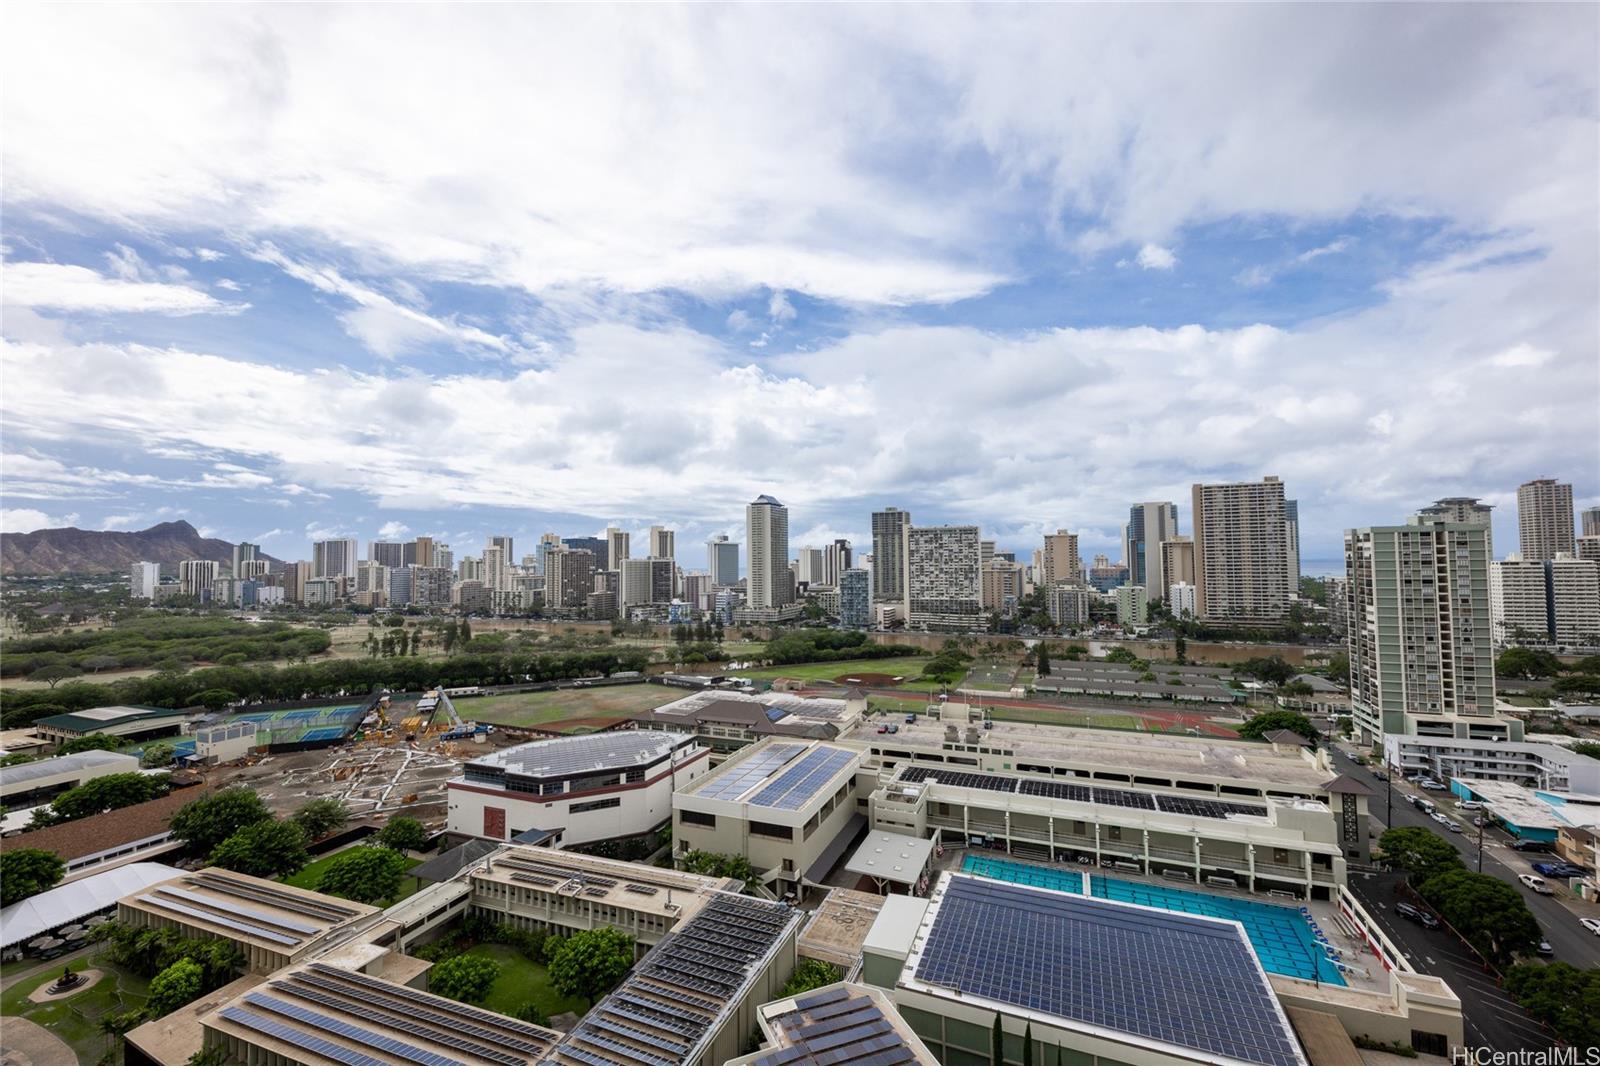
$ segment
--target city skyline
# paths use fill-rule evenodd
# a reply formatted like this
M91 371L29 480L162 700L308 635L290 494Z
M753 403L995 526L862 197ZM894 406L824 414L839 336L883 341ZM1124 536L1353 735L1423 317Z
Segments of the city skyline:
M793 543L865 542L871 510L892 502L931 524L981 523L985 537L1020 549L1059 527L1079 533L1083 555L1116 554L1130 503L1186 499L1190 485L1280 475L1300 506L1306 563L1336 558L1344 529L1385 523L1443 496L1479 496L1495 507L1495 543L1515 544L1514 487L1542 475L1572 482L1576 510L1600 504L1600 443L1588 432L1600 390L1595 116L1594 13L1581 7L1183 9L1159 19L1138 8L1029 8L997 21L977 10L699 9L687 14L512 10L439 18L428 9L340 9L318 24L227 9L85 12L37 4L17 11L6 51L3 528L141 528L173 516L288 558L319 537L432 534L445 542L667 523L693 544L736 529L746 500L770 492L794 511ZM413 88L413 66L481 86L483 127ZM796 40L786 80L774 82L746 44ZM1334 91L1352 69L1384 90L1369 97ZM1421 69L1458 71L1448 88L1414 76ZM1208 119L1233 116L1221 141Z

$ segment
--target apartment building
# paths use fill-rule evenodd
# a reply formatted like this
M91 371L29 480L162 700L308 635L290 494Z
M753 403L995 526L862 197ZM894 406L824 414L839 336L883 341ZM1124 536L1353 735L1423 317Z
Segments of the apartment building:
M219 576L220 563L210 560L183 560L178 565L178 571L181 594L185 596L199 598L209 595L212 585Z
M341 538L313 542L312 576L316 578L339 578L354 577L359 561L359 542L352 538Z
M747 586L747 604L752 609L782 609L792 605L794 598L793 580L789 570L789 510L770 495L762 495L747 506L747 540L749 559Z
M990 560L984 567L982 573L982 606L985 611L992 612L1010 613L1024 596L1025 568L1019 564L996 558Z
M155 562L136 562L130 569L129 586L130 598L151 600L156 597L156 591L160 584L160 564Z
M1492 564L1492 604L1496 639L1497 644L1542 644L1580 646L1600 645L1600 562L1575 558L1564 553L1547 560L1524 559L1519 553Z
M1172 587L1181 583L1194 588L1196 579L1194 544L1192 538L1185 536L1175 536L1161 544L1163 586L1161 587L1168 599Z
M1456 524L1481 525L1490 531L1485 535L1490 558L1494 557L1492 533L1492 505L1482 503L1479 499L1470 497L1450 497L1437 500L1432 504L1420 510L1417 514L1432 520Z
M1176 505L1170 502L1147 502L1130 506L1129 520L1124 529L1123 558L1128 570L1127 583L1142 585L1149 589L1163 589L1173 580L1166 577L1162 545L1178 534L1178 521Z
M1062 583L1083 584L1084 576L1077 534L1059 528L1056 533L1045 535L1041 558L1042 574L1039 582L1047 588Z
M1289 597L1286 521L1284 487L1279 479L1270 475L1259 482L1223 484L1197 484L1192 489L1195 578L1198 613L1203 619L1221 624L1272 625L1281 623L1287 616Z
M981 574L981 539L978 526L943 526L939 527L914 527L908 532L906 542L908 553L907 625L916 629L970 630L984 627Z
M1090 618L1090 606L1093 595L1089 588L1080 585L1062 584L1049 587L1046 593L1047 610L1053 624L1060 626L1074 626L1087 624Z
M1129 584L1118 587L1114 592L1117 622L1125 626L1147 625L1149 621L1148 604L1145 587L1137 584Z
M863 568L847 568L841 572L839 584L839 620L841 625L853 628L867 628L871 623L871 607L870 572Z
M1521 556L1530 560L1554 559L1559 553L1575 554L1572 486L1549 478L1530 481L1518 487L1517 502Z
M547 607L573 609L586 606L587 596L594 589L595 557L592 552L560 545L549 548L545 557L545 602Z
M1553 744L1407 735L1391 735L1384 738L1384 758L1386 765L1404 774L1429 773L1444 782L1457 777L1478 780L1510 782L1542 790L1600 795L1600 761Z
M911 514L894 507L886 507L883 511L873 512L871 520L873 546L871 570L874 602L903 602L906 597L909 580L907 539L911 526Z
M627 532L615 527L608 527L605 532L606 549L606 569L619 570L623 561L631 557L630 546L631 535Z
M739 545L720 533L707 543L708 567L713 587L727 587L735 585L739 580L740 574Z

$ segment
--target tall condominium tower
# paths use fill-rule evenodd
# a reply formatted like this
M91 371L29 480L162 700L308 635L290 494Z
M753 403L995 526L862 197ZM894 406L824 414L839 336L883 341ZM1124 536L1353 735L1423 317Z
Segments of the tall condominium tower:
M1574 526L1572 486L1549 479L1537 479L1519 486L1517 500L1521 555L1526 560L1552 560L1559 553L1574 554Z
M872 514L871 523L873 542L871 580L873 599L878 602L903 601L906 597L908 577L907 572L907 538L911 525L910 513L891 506Z
M486 588L494 592L502 592L509 591L511 584L511 563L503 547L491 545L485 547L482 554L483 580Z
M834 587L839 587L841 575L852 566L853 555L851 542L844 539L837 539L823 549L824 553L822 583Z
M405 560L406 565L431 568L446 565L439 561L437 547L433 538L428 536L420 536L406 545Z
M1172 502L1147 502L1130 506L1129 520L1124 532L1124 564L1129 568L1127 583L1144 586L1150 599L1164 599L1164 588L1171 583L1162 570L1161 544L1178 534L1177 508Z
M1260 482L1194 485L1192 491L1197 610L1204 620L1243 625L1276 624L1287 616L1289 591L1284 486L1278 478L1269 475Z
M819 585L824 583L824 551L810 546L806 546L799 549L796 555L796 565L795 572L797 581Z
M980 529L976 526L912 527L907 538L909 573L907 604L907 624L914 628L967 630L983 628L985 617L983 612Z
M1417 513L1421 516L1436 521L1459 524L1481 525L1492 530L1488 536L1489 555L1493 559L1492 524L1492 505L1482 503L1479 499L1471 497L1448 497L1437 500Z
M739 546L724 534L717 534L707 545L708 566L711 582L714 587L725 587L735 585L739 579Z
M675 559L675 531L662 526L657 525L650 528L649 533L650 549L649 553L651 557L671 559Z
M1193 539L1187 536L1177 535L1161 544L1162 580L1166 583L1159 596L1165 601L1172 599L1170 591L1175 585L1186 584L1189 597L1193 599L1195 580L1195 557ZM1194 603L1189 603L1190 614L1194 613Z
M1552 560L1525 559L1515 552L1506 559L1492 563L1491 595L1496 641L1500 644L1540 645L1545 644L1589 645L1600 639L1600 563L1563 554Z
M407 544L402 542L375 541L369 541L366 561L390 568L395 568L407 565Z
M1406 525L1353 529L1346 532L1346 609L1353 721L1362 743L1377 742L1384 734L1481 735L1494 721L1494 663L1487 527L1474 524L1444 523L1419 515Z
M1286 559L1288 588L1291 595L1298 595L1301 570L1300 561L1300 532L1297 500L1285 500L1285 509Z
M626 559L619 573L618 604L623 607L636 605L670 603L673 597L676 577L675 565L671 559L653 557L645 559Z
M860 568L846 568L839 576L838 585L840 596L840 607L839 618L841 625L853 628L864 628L871 625L870 576L867 570Z
M588 595L594 588L595 557L593 552L583 549L572 549L558 544L545 551L545 607L575 608L585 606ZM486 560L493 549L485 549Z
M1586 537L1593 536L1600 536L1600 507L1588 507L1581 512L1582 535Z
M267 572L266 560L259 558L259 545L241 542L234 546L232 554L232 576L242 580L254 579Z
M1056 533L1045 535L1041 559L1043 572L1041 582L1046 588L1061 583L1082 583L1084 577L1077 535L1061 528Z
M199 597L208 592L219 575L220 564L212 560L185 560L180 562L178 567L180 591L183 596Z
M353 577L358 563L358 542L354 539L334 539L313 542L313 578L334 578Z
M770 495L762 495L747 506L747 529L748 559L747 602L750 607L760 609L786 606L793 601L793 588L789 571L789 518L787 508Z
M156 562L141 561L133 564L130 571L130 598L152 600L160 583L160 564Z
M607 543L607 564L609 569L620 570L622 561L630 558L630 533L614 527L608 527L605 533L605 539Z

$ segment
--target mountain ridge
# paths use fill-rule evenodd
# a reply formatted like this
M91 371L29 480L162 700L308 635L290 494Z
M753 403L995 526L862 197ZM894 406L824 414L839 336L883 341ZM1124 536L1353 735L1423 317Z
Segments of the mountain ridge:
M129 570L135 562L150 561L171 565L191 559L209 559L231 565L234 543L204 536L186 520L164 522L139 531L100 531L66 527L38 530L23 534L7 534L0 538L0 573L18 576L50 576L69 573L99 573ZM279 562L263 555L271 564Z

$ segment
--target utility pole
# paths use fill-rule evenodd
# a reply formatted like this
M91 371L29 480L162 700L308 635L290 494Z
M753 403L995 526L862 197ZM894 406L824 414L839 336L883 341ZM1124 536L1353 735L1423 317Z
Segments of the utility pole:
M1482 874L1483 858L1483 838L1486 819L1480 813L1474 816L1478 824L1478 835L1477 846L1478 850L1477 859L1477 873Z

